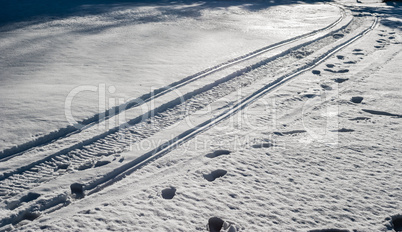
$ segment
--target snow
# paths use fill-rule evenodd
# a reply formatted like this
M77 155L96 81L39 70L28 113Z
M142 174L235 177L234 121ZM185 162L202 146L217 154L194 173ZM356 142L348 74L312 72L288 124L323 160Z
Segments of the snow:
M299 35L324 26L338 18L338 8L326 5L307 5L273 6L265 3L251 4L240 2L205 2L195 3L177 2L173 4L166 4L162 2L148 5L132 3L94 6L101 13L93 14L84 14L91 5L78 6L75 16L46 20L23 27L4 26L0 37L1 68L1 132L1 150L26 142L68 125L65 114L64 103L69 93L79 86L92 86L100 89L97 91L83 91L76 95L72 104L72 114L77 122L100 112L99 94L102 84L106 86L106 97L105 110L117 104L113 100L125 102L216 65L273 43ZM320 23L308 18L304 20L304 15L320 18ZM115 91L108 91L111 86Z
M8 62L2 64L2 125L3 148L28 141L34 133L46 134L66 125L64 114L64 97L76 86L85 85L103 88L109 98L134 99L148 93L150 89L165 86L213 66L275 43L322 28L340 19L334 26L263 52L203 76L149 102L125 111L125 119L134 119L155 108L154 114L128 125L117 115L100 124L50 142L0 160L0 230L45 231L215 231L273 231L399 231L401 227L401 155L402 82L400 75L402 58L400 8L380 3L347 1L329 4L298 3L282 5L223 1L225 2L157 4L132 4L114 5L106 10L102 5L92 14L75 16L35 23L1 33L1 48ZM81 94L74 104L74 116L80 119L91 116L98 111L97 94ZM39 47L55 50L32 59L25 56ZM40 35L53 36L49 41L25 44ZM80 33L96 25L103 30ZM119 125L119 131L107 130L111 125ZM184 93L185 99L178 98L177 93Z

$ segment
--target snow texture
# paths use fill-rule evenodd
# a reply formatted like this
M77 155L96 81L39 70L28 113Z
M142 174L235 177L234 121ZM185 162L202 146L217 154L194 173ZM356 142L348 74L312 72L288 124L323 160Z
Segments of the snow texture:
M61 1L57 3L40 1L36 5L24 0L13 3L9 1L0 13L1 140L0 167L0 231L231 231L289 231L334 232L402 231L402 175L400 171L402 145L402 82L401 78L402 46L402 23L400 3L350 0L327 3L244 1L175 1ZM71 101L71 116L84 127L71 124L65 114L66 98L78 88L85 87ZM19 7L23 7L23 11L13 14Z

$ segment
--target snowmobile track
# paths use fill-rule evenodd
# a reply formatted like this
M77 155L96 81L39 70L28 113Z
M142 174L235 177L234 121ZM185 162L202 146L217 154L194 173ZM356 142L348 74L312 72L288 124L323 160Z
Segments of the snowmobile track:
M109 156L113 154L120 153L128 146L133 143L148 137L158 131L158 128L147 128L150 119L159 117L163 114L170 114L169 109L175 109L180 112L180 105L183 105L183 100L189 100L193 97L209 91L220 84L227 82L239 76L245 72L261 66L266 63L262 62L242 70L238 71L213 83L203 87L176 99L129 121L128 126L122 130L121 126L112 129L82 142L58 151L39 160L29 163L9 172L3 173L0 177L1 184L0 189L0 202L40 185L52 179L58 178L65 173L58 172L61 170L71 168L78 170L83 170L96 167L94 160L98 159L103 156ZM171 125L179 120L183 119L183 115L177 115L177 111L173 116L162 122L164 127ZM265 59L267 63L292 51L314 42L315 41L311 41L290 49L272 58ZM204 106L196 102L190 106L193 112ZM125 134L130 134L130 138L124 138ZM328 37L332 34L330 33L320 38ZM215 99L221 98L218 94Z
M283 75L254 92L249 95L233 106L229 109L212 119L208 120L193 128L182 133L175 138L161 145L155 149L147 153L111 172L99 179L92 181L85 186L85 190L87 190L89 195L96 193L122 179L128 175L158 158L163 156L173 150L180 145L190 140L196 136L235 114L273 90L279 87L290 80L315 67L339 51L353 43L372 30L378 24L378 18L375 17L371 26L344 42L330 49L323 54L310 61L303 66L288 74ZM28 209L19 212L8 218L4 218L0 223L0 227L9 224L15 224L24 219L24 215L34 212L33 210L38 211L38 208L33 201ZM51 208L60 203L66 203L68 192L63 196L59 196L52 198L46 200L47 204L40 203L39 211L43 212ZM53 167L53 162L42 162L38 165L45 167ZM77 160L84 155L77 152L76 156L79 157ZM66 157L61 156L57 159L62 159ZM11 186L12 189L17 186ZM21 185L22 188L27 186Z
M128 131L123 131L121 126L116 127L99 135L93 137L89 139L60 150L41 159L21 166L13 171L4 173L0 176L0 180L4 183L0 187L0 191L4 192L8 189L13 189L13 193L6 196L0 197L0 202L25 190L40 185L41 182L45 182L61 174L54 175L60 168L58 167L68 164L68 167L72 167L78 170L85 170L94 166L90 162L95 158L122 152L124 148L130 145L134 141L123 138L125 133L130 133L135 134L135 142L148 137L156 132L155 128L147 128L147 130L141 130L141 126L132 127L136 125L146 124L146 119L155 118L155 113L160 114L165 114L167 110L183 103L183 100L187 100L197 95L207 91L218 85L229 81L245 72L263 65L265 63L258 63L250 67L236 72L213 83L203 87L165 104L158 108L144 114L129 121L126 126ZM294 48L292 48L272 58L267 59L267 62L289 53L287 51L302 47L304 45L299 45ZM165 121L165 127L175 123L180 116L176 115L176 119ZM36 174L36 179L25 174L34 171ZM195 104L191 106L196 111L198 106ZM342 12L342 17L335 23L339 23L344 14ZM334 27L334 23L327 27ZM311 41L307 43L312 43L315 41ZM279 43L282 45L285 43ZM274 49L271 47L268 49Z

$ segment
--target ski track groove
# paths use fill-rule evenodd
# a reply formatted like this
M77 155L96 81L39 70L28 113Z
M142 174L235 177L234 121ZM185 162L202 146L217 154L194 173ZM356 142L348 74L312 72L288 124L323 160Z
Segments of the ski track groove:
M98 140L92 141L92 144L81 146L75 146L71 149L65 151L63 150L36 162L27 165L10 173L5 173L3 177L0 177L0 181L6 180L13 176L17 175L22 182L28 178L24 176L25 171L35 170L35 167L42 167L36 170L37 174L37 179L41 179L41 182L45 182L56 177L58 177L63 174L58 175L54 175L58 162L53 160L56 158L61 157L64 162L69 163L71 167L76 169L87 162L92 161L97 157L110 155L122 152L124 148L135 142L139 141L150 136L187 116L180 113L183 107L180 106L180 104L176 104L176 106L172 106L163 112L166 114L159 114L158 120L153 119L163 125L151 127L148 124L146 119L141 126L141 122L123 130L115 131L111 134L107 134L105 137ZM187 99L191 105L183 108L193 108L189 111L195 111L206 105L214 101L222 96L222 92L217 89L212 88L192 95L192 97L202 94L210 89L211 95L206 95L203 103L199 102L195 106L190 103L198 102L192 98ZM7 196L2 196L0 201L16 195L19 191L14 190ZM227 80L220 83L213 83L212 86L216 87L220 84L226 84ZM130 134L131 140L125 139L126 132ZM231 92L236 90L238 86L231 86ZM5 185L0 186L0 191L2 191ZM47 166L43 166L43 162L50 164ZM239 76L243 75L242 71L241 74L237 75ZM324 36L325 37L330 36L331 34ZM166 116L168 120L164 120ZM136 138L133 140L133 135ZM178 110L171 110L176 108ZM47 175L44 175L45 171ZM137 134L140 136L135 136Z
M100 123L126 110L139 106L168 93L178 88L221 70L250 59L272 50L299 40L312 36L320 32L331 29L341 22L345 17L345 10L339 6L341 16L338 19L329 25L323 28L298 36L261 48L249 53L209 68L190 76L184 78L167 86L146 94L132 101L119 106L116 106L102 113L97 114L89 118L83 120L77 123L79 125L71 125L57 130L31 141L0 151L0 162L16 156L22 155L27 151L34 149L34 148L48 144L65 137L78 133L82 130Z

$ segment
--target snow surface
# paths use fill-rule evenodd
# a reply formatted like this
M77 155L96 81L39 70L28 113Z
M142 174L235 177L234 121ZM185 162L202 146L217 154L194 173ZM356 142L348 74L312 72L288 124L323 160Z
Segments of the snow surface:
M83 91L76 95L72 104L72 114L78 122L99 112L100 104L104 104L106 109L114 106L116 101L125 102L221 63L256 50L267 45L321 28L333 21L339 16L339 10L334 6L318 4L304 5L279 5L261 2L253 4L242 2L176 2L167 4L162 1L149 4L137 3L77 5L73 15L52 19L35 21L27 25L21 22L2 27L0 37L0 73L1 81L0 92L1 104L0 116L1 124L0 151L49 133L69 124L66 118L64 104L69 93L78 86L92 86L102 90L105 84L106 103L99 103L98 91Z
M402 81L400 77L402 57L401 9L398 5L369 2L358 3L344 2L345 14L338 26L283 46L243 62L250 68L244 70L242 65L235 65L179 88L192 96L174 105L174 92L155 99L155 107L168 102L167 110L160 108L160 114L115 133L109 131L106 136L80 147L61 149L100 132L90 128L81 132L0 161L2 171L0 193L0 230L41 231L207 231L214 226L222 227L222 231L398 231L402 229L401 155ZM224 1L204 4L140 5L124 4L98 14L53 20L16 29L26 43L43 32L46 36L57 31L64 31L63 38L53 35L61 43L53 51L28 60L24 51L37 48L34 42L19 50L8 31L1 33L5 54L17 55L2 67L2 80L5 84L4 91L26 89L26 95L15 93L22 107L13 108L15 99L4 97L4 148L28 140L20 134L45 133L65 125L64 112L58 113L46 107L64 107L65 92L81 84L115 86L116 92L107 96L128 98L140 96L156 86L164 86L205 69L276 42L324 27L340 17L339 6L323 4L264 5ZM85 118L97 112L96 97L88 94L77 99L76 118ZM157 151L157 156L137 161L166 141L192 128L180 145L167 152ZM98 23L103 27L120 19L124 25L108 27L100 32L69 35L71 30ZM226 117L227 112L246 102L247 96L256 97L255 101ZM128 16L139 13L149 15L140 23ZM205 129L200 123L221 118L222 120ZM47 117L44 127L34 121L42 116ZM82 195L80 185L75 184L72 195L69 188L74 183L84 183ZM128 51L138 51L142 56L133 58ZM36 101L45 95L47 100L41 105ZM271 89L270 83L279 81L280 85ZM32 89L35 85L43 90L37 93ZM159 19L168 12L168 21ZM258 94L261 89L270 90L263 95ZM133 37L144 43L129 42ZM310 69L296 76L305 66ZM269 30L278 30L279 34L270 34ZM53 88L56 79L61 87ZM305 11L312 15L306 21ZM127 41L119 43L125 34ZM112 117L106 124L118 120ZM41 41L38 46L49 47ZM133 115L141 114L133 108ZM138 33L139 28L149 31ZM244 32L247 27L256 29ZM131 135L128 139L120 135ZM70 46L64 40L75 44Z

